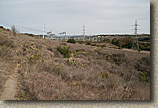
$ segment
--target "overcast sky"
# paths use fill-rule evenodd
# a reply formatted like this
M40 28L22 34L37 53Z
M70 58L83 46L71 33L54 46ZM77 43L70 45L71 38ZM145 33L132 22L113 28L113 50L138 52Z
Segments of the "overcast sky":
M137 19L140 26L138 33L150 33L150 0L0 0L0 24L6 27L10 27L11 25L15 25L19 30L20 32L43 33L41 32L35 31L27 29L21 28L22 27L37 29L42 31L44 22L46 25L46 31L52 31L57 34L66 30L68 34L82 34L82 27L84 23L86 26L86 34L101 34L106 33L104 34L119 33L133 33L132 28L133 23L134 25L134 20Z

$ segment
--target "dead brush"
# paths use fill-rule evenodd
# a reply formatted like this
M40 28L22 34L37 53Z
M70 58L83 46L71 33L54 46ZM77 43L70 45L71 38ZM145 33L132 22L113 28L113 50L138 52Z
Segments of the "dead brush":
M11 48L15 48L15 45L13 41L6 38L7 37L0 36L0 46L3 46Z
M14 50L11 48L4 46L0 46L0 56L1 58L10 57L14 57L12 56L16 55Z

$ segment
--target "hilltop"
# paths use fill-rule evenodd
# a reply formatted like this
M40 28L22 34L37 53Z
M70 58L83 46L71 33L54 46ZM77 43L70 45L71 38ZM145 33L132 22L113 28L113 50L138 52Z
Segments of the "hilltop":
M13 36L11 31L1 27L0 30L0 95L0 99L3 100L56 100L150 100L150 51L140 51L129 49L124 49L117 46L108 42L91 44L84 43L84 42L75 44L71 43L64 42L52 40L44 39L37 37L19 33ZM8 93L9 95L5 94Z

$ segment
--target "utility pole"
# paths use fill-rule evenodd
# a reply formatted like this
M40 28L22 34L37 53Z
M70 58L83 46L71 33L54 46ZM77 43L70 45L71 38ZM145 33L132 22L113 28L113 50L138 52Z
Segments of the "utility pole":
M65 38L66 36L66 29L65 31Z
M85 23L83 26L83 37L85 40Z
M66 34L66 29L65 32L65 40L68 40Z
M45 31L45 24L43 24L43 40L45 37L44 35Z

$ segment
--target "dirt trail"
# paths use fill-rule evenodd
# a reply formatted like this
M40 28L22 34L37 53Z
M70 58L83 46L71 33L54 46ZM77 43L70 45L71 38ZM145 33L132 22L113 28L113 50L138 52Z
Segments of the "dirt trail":
M17 92L17 83L18 85L17 81L18 73L17 75L18 67L19 66L16 66L14 72L11 74L10 75L7 81L5 82L3 90L0 97L0 100L17 100L15 96L16 96Z
M134 52L139 52L137 50L127 49L124 48L123 50L125 51ZM140 53L150 53L150 51L140 51Z

